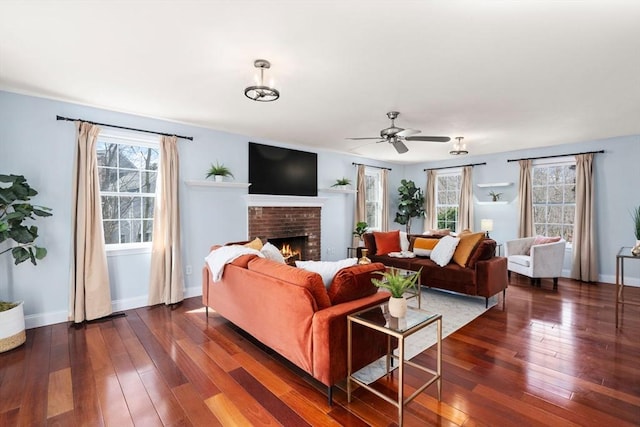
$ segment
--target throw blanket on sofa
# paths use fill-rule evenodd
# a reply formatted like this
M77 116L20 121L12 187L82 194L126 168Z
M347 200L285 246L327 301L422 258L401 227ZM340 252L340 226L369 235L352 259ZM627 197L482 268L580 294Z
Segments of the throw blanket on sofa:
M264 258L264 255L260 251L239 245L230 245L228 246L223 246L212 251L210 253L205 259L212 274L212 278L214 282L220 281L223 273L224 267L227 263L230 263L242 255L253 254Z

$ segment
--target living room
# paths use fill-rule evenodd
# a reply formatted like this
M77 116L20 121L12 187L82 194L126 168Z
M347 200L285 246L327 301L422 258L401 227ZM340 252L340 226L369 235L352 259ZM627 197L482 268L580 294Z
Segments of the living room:
M411 179L424 190L426 182L425 169L485 163L473 168L474 219L472 230L481 231L481 219L493 219L492 238L501 244L518 236L518 198L519 164L508 160L534 157L557 156L604 150L594 156L595 222L599 276L597 286L610 291L613 301L616 270L616 254L621 246L633 246L635 241L630 211L640 203L640 186L634 185L640 151L640 128L621 125L616 130L616 121L638 116L637 104L609 105L609 115L592 117L593 122L602 122L606 132L595 137L587 133L580 139L570 138L552 145L541 139L538 146L516 149L505 143L497 152L481 153L482 147L467 136L469 155L462 157L442 157L436 160L412 161L387 160L328 149L300 145L287 140L259 137L260 133L237 133L200 125L200 118L189 119L180 114L164 119L153 111L135 113L135 101L118 109L98 108L101 102L68 101L64 93L41 92L25 83L13 85L0 70L0 149L0 172L24 175L39 193L36 202L52 208L53 216L39 223L40 243L48 249L48 256L35 267L28 263L14 268L8 255L1 259L0 296L25 302L27 328L67 322L69 306L72 189L75 142L75 129L73 123L55 120L57 115L193 137L193 141L179 140L181 174L180 201L186 298L201 294L200 270L211 245L256 237L247 236L247 187L215 187L188 183L205 181L206 170L217 161L226 164L234 174L233 182L248 183L248 143L253 142L315 152L318 157L318 185L322 199L321 238L322 260L338 260L345 257L352 240L355 194L324 191L338 178L347 177L355 181L356 169L353 163L389 168L389 223L392 230L405 228L393 222L400 179ZM109 252L108 258L113 310L117 311L146 306L151 255L148 250ZM510 182L503 192L504 204L488 205L488 189L477 184ZM341 137L374 135L388 124L384 109L374 115L380 116L379 126L365 127ZM625 266L626 284L640 285L640 263L629 263ZM265 114L275 127L286 127L289 119L271 111ZM627 81L627 97L637 100L638 80L636 71L633 79ZM284 100L275 101L272 105L259 105L243 97L241 88L235 88L241 101L254 104L250 108L269 108ZM526 136L529 126L522 125L522 131L508 133L513 142ZM569 277L572 254L567 250L563 277ZM401 115L396 124L420 128L430 133L430 128L402 121ZM423 221L417 218L412 225L413 232L423 232ZM384 148L384 144L371 144L371 149ZM638 71L636 59L628 68ZM394 100L398 109L402 110L402 100ZM2 71L7 59L0 57ZM274 60L273 73L279 70ZM253 70L249 61L247 75ZM495 87L497 98L501 88ZM282 93L288 90L283 82ZM566 120L559 114L557 121ZM243 121L239 117L228 121Z

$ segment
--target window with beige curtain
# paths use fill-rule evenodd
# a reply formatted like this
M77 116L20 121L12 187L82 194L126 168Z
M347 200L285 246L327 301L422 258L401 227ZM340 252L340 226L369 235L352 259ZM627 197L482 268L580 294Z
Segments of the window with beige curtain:
M532 194L534 229L536 235L551 236L560 236L566 240L569 247L573 239L573 234L576 203L576 169L575 160L569 161L556 161L552 163L534 162L532 177Z

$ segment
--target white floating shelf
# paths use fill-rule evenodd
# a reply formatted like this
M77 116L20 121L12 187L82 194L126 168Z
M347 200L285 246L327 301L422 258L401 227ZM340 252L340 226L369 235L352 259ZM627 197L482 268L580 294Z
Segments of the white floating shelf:
M480 205L505 205L509 203L508 201L478 201L477 204Z
M480 183L476 184L477 186L481 188L494 187L505 187L513 185L513 183L511 182L503 182L499 183Z
M184 181L187 186L202 187L215 187L238 188L247 188L251 185L250 183L232 182L217 182L213 181L193 180L186 180Z
M350 194L356 194L358 190L352 189L348 189L328 188L319 188L318 191L321 192L337 193Z

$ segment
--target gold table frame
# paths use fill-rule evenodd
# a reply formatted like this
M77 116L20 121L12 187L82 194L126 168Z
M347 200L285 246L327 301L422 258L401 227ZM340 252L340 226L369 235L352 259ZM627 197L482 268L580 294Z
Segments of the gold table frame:
M620 306L626 304L640 306L640 302L624 301L624 261L626 259L631 259L640 260L640 256L635 256L631 254L631 247L621 247L616 257L616 301L615 306L616 330L619 326L619 316Z
M348 357L347 397L350 404L352 393L352 383L373 393L398 408L398 425L403 426L404 407L424 390L435 382L437 386L437 397L440 402L442 387L442 316L438 314L432 314L420 309L408 307L406 318L396 318L388 315L388 306L386 302L352 314L347 317L348 325ZM353 323L359 324L387 335L386 377L392 373L390 360L398 360L398 394L396 400L382 393L354 376L352 369L352 329ZM435 371L426 367L405 359L405 341L409 336L430 325L437 322L437 354ZM405 399L404 394L404 374L405 364L433 375L432 377ZM386 320L384 325L365 318L367 313L381 308ZM398 355L394 355L391 343L391 337L398 339Z

